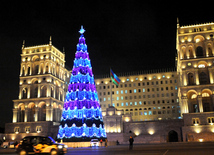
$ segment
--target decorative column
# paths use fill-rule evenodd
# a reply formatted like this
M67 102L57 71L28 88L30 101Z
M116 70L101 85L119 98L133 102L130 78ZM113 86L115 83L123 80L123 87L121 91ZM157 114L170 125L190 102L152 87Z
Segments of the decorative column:
M53 121L53 110L51 106L46 106L46 121Z
M14 107L13 112L13 123L16 123L17 121L17 117L18 109L15 109Z
M19 87L19 99L23 98L22 97L22 87Z
M28 90L27 93L27 98L30 98L30 94L31 90L30 91L30 86L28 86L27 89Z
M195 69L195 75L196 81L196 85L200 85L198 72L198 69Z
M203 112L203 108L202 97L201 95L198 95L198 99L197 97L199 108L199 112L203 113L201 112Z
M213 84L213 77L212 68L208 68L209 72L210 84Z
M181 114L184 113L189 113L188 102L188 100L186 96L184 96L183 98L182 96L181 103L182 103L181 108Z
M39 117L39 113L38 115L39 108L37 106L35 109L35 121L36 123L39 119L38 120Z
M187 76L186 71L183 71L183 85L186 86L187 86Z
M25 108L25 115L24 122L27 122L28 120L28 108Z

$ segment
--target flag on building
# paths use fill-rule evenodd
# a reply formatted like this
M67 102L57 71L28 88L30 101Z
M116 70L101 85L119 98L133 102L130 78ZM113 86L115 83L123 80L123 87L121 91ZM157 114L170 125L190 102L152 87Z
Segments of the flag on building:
M119 79L115 73L111 70L110 69L111 73L111 78L113 83L118 86L121 80Z

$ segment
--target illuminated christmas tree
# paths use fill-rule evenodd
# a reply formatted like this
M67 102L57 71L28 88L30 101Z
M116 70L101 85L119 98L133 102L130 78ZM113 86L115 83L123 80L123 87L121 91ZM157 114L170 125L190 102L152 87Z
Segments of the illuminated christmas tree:
M87 47L83 33L85 32L82 26L79 32L81 35L79 39L79 43L77 45L77 51L76 51L74 63L70 80L68 87L68 91L67 91L63 110L61 119L61 123L59 127L58 138L64 141L88 141L95 138L100 139L106 139L106 133L104 127L102 115L95 84L91 64L89 57L89 53L87 51Z

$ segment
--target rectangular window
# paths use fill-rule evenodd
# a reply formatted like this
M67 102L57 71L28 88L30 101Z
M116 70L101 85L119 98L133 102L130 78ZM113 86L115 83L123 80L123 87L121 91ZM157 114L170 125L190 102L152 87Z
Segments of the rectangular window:
M123 94L123 90L121 90L121 94Z
M116 94L119 94L119 91L116 91Z
M125 90L126 95L127 94L127 90Z
M40 126L36 126L36 132L39 133L42 131L42 127Z
M30 132L30 126L26 126L28 127L25 127L25 132L28 133Z
M137 102L135 102L135 105L137 105Z
M149 111L149 115L152 115L152 111Z
M147 115L147 111L144 111L144 115Z
M15 133L19 133L19 127L15 127L14 130Z
M145 88L143 88L143 92L145 92Z
M136 89L134 89L134 93L136 93Z
M128 102L126 102L126 106L128 106Z
M119 100L119 97L117 97L117 100Z
M194 126L199 125L199 118L192 118L193 125L196 125Z
M121 106L124 106L124 103L121 103Z

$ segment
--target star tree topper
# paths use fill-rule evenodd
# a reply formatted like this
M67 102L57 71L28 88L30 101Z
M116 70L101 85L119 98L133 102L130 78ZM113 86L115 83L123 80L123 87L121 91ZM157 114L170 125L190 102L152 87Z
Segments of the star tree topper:
M82 25L81 28L79 32L81 34L82 34L86 31L85 30Z

